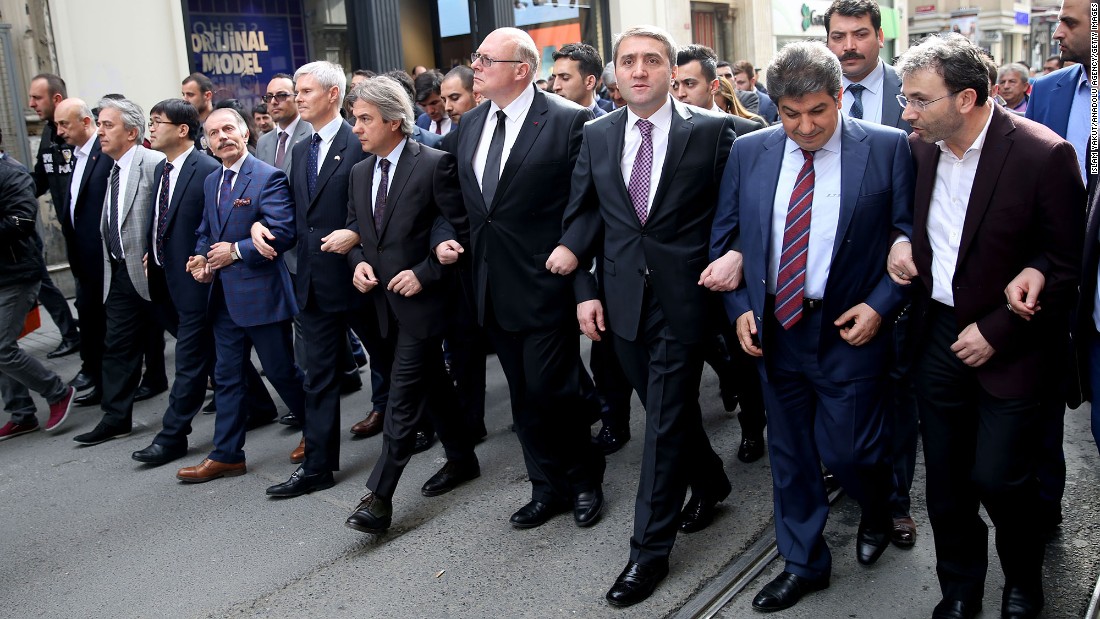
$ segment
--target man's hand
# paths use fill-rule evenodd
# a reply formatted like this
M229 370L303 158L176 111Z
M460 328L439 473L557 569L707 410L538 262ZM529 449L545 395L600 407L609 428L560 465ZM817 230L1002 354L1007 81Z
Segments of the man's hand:
M435 254L440 264L447 265L457 262L460 254L464 253L464 249L456 240L449 240L439 243L435 248Z
M581 331L590 339L594 341L601 341L602 338L601 333L606 331L603 307L601 302L597 299L582 302L577 305L577 318Z
M971 323L960 333L957 341L950 348L962 362L968 366L976 368L987 362L996 352L981 333L976 323Z
M758 333L755 319L752 312L748 311L737 318L736 323L736 330L739 341L744 352L751 356L758 357L763 357L763 352L757 337Z
M409 298L422 290L421 284L412 270L405 270L398 273L388 284L387 289Z
M200 255L194 255L188 259L185 269L191 274L194 279L200 283L208 283L212 281L213 275L212 271L208 268L206 258Z
M698 284L714 292L727 292L735 290L741 283L743 272L743 257L741 253L731 250L711 263L702 271Z
M555 274L566 276L573 272L578 267L578 260L574 253L567 247L563 245L558 245L553 251L549 257L545 265L548 270Z
M866 303L861 303L843 313L833 324L840 328L840 335L845 341L854 346L861 346L870 341L876 334L881 325L881 316Z
M1004 291L1008 302L1008 309L1025 320L1030 320L1041 308L1039 302L1039 296L1045 284L1045 277L1042 272L1031 267L1025 267L1008 285Z
M228 242L222 241L210 246L211 248L207 255L207 268L215 270L224 268L232 264L235 260L232 256L233 244Z
M272 260L278 255L275 250L267 241L275 240L275 237L266 226L257 221L252 226L250 230L250 235L254 246L258 253L265 258Z
M889 253L886 267L889 275L894 282L899 285L905 286L910 284L912 278L917 276L918 274L912 254L912 246L910 242L906 241L902 241L894 244L891 248Z
M362 293L366 293L373 289L379 283L371 266L365 262L361 262L356 265L353 275L353 286Z
M321 251L341 254L345 254L356 245L360 243L360 236L356 233L347 229L334 230L334 231L321 239L322 243L321 247Z

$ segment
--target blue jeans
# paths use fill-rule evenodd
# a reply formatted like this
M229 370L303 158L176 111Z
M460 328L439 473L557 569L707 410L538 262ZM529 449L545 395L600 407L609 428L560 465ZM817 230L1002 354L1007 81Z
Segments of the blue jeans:
M18 338L23 326L26 315L36 304L40 281L34 281L0 286L0 392L7 412L11 413L13 422L19 424L37 424L35 406L28 390L36 391L52 403L64 398L67 388L60 378L34 358L26 354L18 345Z

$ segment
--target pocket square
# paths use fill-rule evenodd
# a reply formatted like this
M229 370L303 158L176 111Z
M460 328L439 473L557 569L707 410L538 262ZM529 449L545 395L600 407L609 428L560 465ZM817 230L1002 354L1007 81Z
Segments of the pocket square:
M241 198L239 199L235 199L233 203L233 207L240 207L249 206L251 203L251 198Z

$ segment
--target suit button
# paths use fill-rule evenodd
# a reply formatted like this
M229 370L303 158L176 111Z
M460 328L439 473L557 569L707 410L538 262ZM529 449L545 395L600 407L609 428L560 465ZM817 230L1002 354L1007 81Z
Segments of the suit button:
M486 220L487 223L492 223L492 221L493 221L491 217L488 217Z
M309 230L310 233L313 233L314 232L314 228L312 227L310 227Z

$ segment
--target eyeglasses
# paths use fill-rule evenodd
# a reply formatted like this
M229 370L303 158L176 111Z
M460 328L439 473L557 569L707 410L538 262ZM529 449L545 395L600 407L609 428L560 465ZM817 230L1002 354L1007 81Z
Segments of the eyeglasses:
M274 100L279 103L285 102L289 98L293 96L293 93L282 92L277 93L264 95L261 99L266 103L270 103L273 99Z
M148 125L150 129L156 128L156 125L162 124L177 125L182 124L163 120L150 119Z
M920 111L924 111L932 104L941 100L956 95L965 89L960 89L936 99L929 101L915 100L911 100L901 94L896 95L896 98L899 104L903 109L908 107L909 103L913 105Z
M473 52L470 56L471 64L477 63L479 61L481 62L483 67L487 69L492 67L494 63L514 63L519 64L527 62L523 60L501 60L495 59L477 52Z

